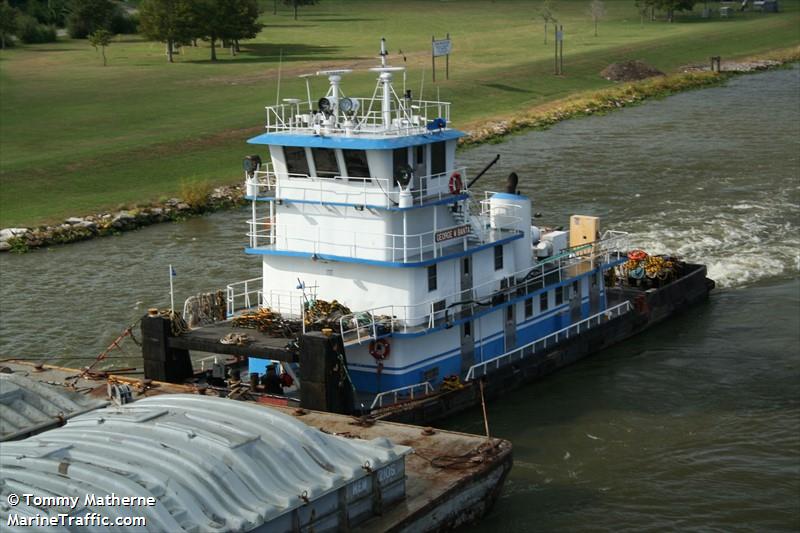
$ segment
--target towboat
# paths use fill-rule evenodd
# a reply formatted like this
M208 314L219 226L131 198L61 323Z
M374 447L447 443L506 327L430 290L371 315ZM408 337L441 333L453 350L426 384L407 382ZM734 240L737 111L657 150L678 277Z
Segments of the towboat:
M305 76L307 94L266 108L265 132L247 141L261 153L244 159L245 186L249 209L246 253L262 258L261 276L231 284L223 291L192 297L185 303L183 316L188 324L175 329L178 313L154 313L143 319L145 371L150 379L189 382L255 400L423 423L475 405L486 395L497 394L539 377L622 340L706 298L714 285L703 266L632 249L627 232L601 229L600 218L582 213L571 216L566 229L537 226L532 218L532 201L513 172L502 191L473 192L474 177L457 163L457 142L466 134L452 127L449 102L416 98L410 89L395 90L394 79L404 68L389 65L383 40L372 97L350 97L342 84L351 70L326 70ZM328 79L324 97L312 99L312 77ZM189 360L190 349L221 354L198 362Z

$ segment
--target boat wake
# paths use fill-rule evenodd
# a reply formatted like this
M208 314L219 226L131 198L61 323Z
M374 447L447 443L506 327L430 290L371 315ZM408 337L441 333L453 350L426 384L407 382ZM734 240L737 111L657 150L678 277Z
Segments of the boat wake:
M650 224L647 229L632 232L631 244L652 253L673 253L688 261L707 264L708 276L716 281L719 287L741 287L772 278L795 277L800 271L800 205L774 197L770 202L741 202L717 208L712 212L684 207L664 211L641 220L631 221L634 228L641 228L654 219L665 222Z

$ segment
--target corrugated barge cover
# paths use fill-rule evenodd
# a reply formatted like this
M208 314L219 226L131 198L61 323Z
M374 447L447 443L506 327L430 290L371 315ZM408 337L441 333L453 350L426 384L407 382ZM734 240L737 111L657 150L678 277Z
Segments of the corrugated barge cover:
M89 410L104 407L108 402L26 378L22 375L13 373L0 373L0 441L4 441L19 438L61 425L67 419Z
M103 408L74 418L64 426L18 442L4 443L0 451L0 507L5 517L11 511L29 515L68 513L77 517L95 511L112 519L116 516L146 516L148 526L139 530L171 532L244 531L287 531L325 515L318 502L349 501L359 495L357 488L373 487L371 483L386 465L399 474L392 479L384 473L382 482L396 486L404 479L403 461L410 448L394 445L382 438L365 441L328 435L278 411L245 402L194 395L165 395L142 399L124 406ZM9 493L81 497L76 509L38 508L21 504L9 509L6 500ZM154 496L157 504L151 507L88 507L82 502L87 494L105 495L114 493L118 496ZM341 513L331 506L331 520L341 519ZM109 531L101 527L83 527L81 531ZM371 515L372 491L367 491L369 511ZM330 529L320 523L316 530Z

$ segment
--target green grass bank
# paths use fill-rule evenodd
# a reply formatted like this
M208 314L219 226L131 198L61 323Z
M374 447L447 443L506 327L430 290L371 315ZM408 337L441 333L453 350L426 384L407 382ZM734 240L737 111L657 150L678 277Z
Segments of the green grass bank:
M538 126L536 117L571 101L596 98L606 90L625 91L598 75L611 62L638 58L668 73L685 64L706 61L711 54L730 59L800 46L800 1L784 0L779 14L737 13L729 19L701 19L698 12L681 15L675 23L641 21L633 0L606 0L607 16L599 23L599 35L595 38L587 1L565 0L556 3L555 13L565 30L565 76L557 77L552 74L552 34L544 46L543 24L536 12L539 2L474 0L431 1L325 0L318 6L302 9L297 22L286 9L272 16L270 1L262 20L266 26L257 39L243 43L242 53L234 58L221 51L219 63L210 63L207 45L185 48L174 64L166 64L162 45L131 36L119 36L108 49L109 65L104 68L98 54L85 41L63 40L56 43L19 47L0 54L0 227L34 225L175 196L186 182L237 183L242 156L253 150L243 142L262 128L263 106L275 102L279 61L281 65L281 97L303 96L306 90L296 75L334 66L362 68L345 79L344 88L350 95L371 92L375 76L362 70L375 64L379 37L388 38L392 63L408 66L407 84L418 94L424 77L423 94L453 101L454 126L473 131L488 123L505 121L514 126L509 131ZM430 37L450 32L454 43L450 81L443 81L443 68L435 85L431 82ZM318 91L324 90L325 79L313 82Z

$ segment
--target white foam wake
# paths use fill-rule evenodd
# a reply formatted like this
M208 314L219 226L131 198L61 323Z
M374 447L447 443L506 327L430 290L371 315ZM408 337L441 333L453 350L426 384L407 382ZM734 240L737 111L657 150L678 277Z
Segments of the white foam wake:
M734 287L743 286L771 278L796 276L800 271L800 211L797 205L786 202L770 205L749 201L723 207L713 212L682 208L660 213L649 219L657 221L649 224L643 219L630 222L635 229L631 236L631 244L652 253L674 253L687 261L707 264L709 277L715 280L720 287Z

